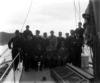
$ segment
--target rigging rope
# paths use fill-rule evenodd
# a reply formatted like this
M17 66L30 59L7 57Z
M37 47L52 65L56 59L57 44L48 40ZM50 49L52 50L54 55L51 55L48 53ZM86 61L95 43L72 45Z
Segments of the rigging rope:
M22 26L21 31L22 32L24 25L25 24L30 12L32 6L33 0L31 0L30 6L29 7L28 12L24 21Z
M79 17L79 15L76 5L75 0L73 0L74 6L74 8L78 17Z
M75 18L75 23L77 29L77 25L76 14L75 3L74 2L74 6Z
M77 16L78 16L80 23L81 21L81 17L80 4L80 0L78 0L79 12L80 13L78 13L76 5L75 0L73 0L75 13L75 24L77 29Z
M81 23L81 15L80 4L80 0L78 0L79 10L79 20Z
M75 18L75 24L77 29L77 21L76 12L78 15L78 12L76 8L75 1L76 0L73 0L74 6Z

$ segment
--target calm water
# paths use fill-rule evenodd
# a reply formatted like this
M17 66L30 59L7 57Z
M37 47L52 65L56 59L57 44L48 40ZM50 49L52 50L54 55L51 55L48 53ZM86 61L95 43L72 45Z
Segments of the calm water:
M8 47L7 43L6 45L0 45L0 56Z

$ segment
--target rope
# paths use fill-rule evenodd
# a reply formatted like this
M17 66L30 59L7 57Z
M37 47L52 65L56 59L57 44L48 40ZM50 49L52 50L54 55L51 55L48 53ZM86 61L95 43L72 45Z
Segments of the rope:
M73 0L74 6L75 18L75 24L77 29L77 14L79 18L79 12L78 14L77 8L75 2L75 0Z
M79 20L81 23L81 15L80 4L80 0L78 0L79 10Z
M25 24L30 12L32 6L33 0L31 0L30 6L28 10L28 12L24 21L22 26L21 31L22 32L24 25Z
M79 18L79 14L76 6L75 0L73 0L74 6L74 10L75 8L76 13L78 16Z

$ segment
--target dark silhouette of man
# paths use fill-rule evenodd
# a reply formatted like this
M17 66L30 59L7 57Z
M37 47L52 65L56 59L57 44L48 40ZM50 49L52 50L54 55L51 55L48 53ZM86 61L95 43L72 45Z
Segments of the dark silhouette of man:
M14 59L17 55L21 47L20 48L20 43L19 30L16 30L15 33L15 37L12 38L8 43L8 44L9 49L12 49L12 59ZM16 70L18 65L19 59L19 57L17 57L14 62L14 70Z
M76 28L75 33L79 34L79 39L80 37L83 41L83 37L84 29L82 27L82 23L80 21L78 24L78 28Z
M59 32L58 35L59 35L57 39L58 40L58 44L57 49L59 50L60 47L61 49L61 42L65 40L64 39L62 36L62 32Z
M27 38L28 35L33 36L32 32L28 29L30 28L29 25L26 25L26 29L23 33L25 38Z

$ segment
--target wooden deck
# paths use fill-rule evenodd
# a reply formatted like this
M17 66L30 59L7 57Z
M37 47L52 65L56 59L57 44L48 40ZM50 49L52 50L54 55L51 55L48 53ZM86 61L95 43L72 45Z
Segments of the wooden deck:
M48 69L44 69L46 70L40 71L30 70L30 72L25 72L23 69L22 75L20 81L20 83L56 83L53 78L52 78L50 74L50 70ZM43 77L46 77L46 80L44 81L43 82Z

